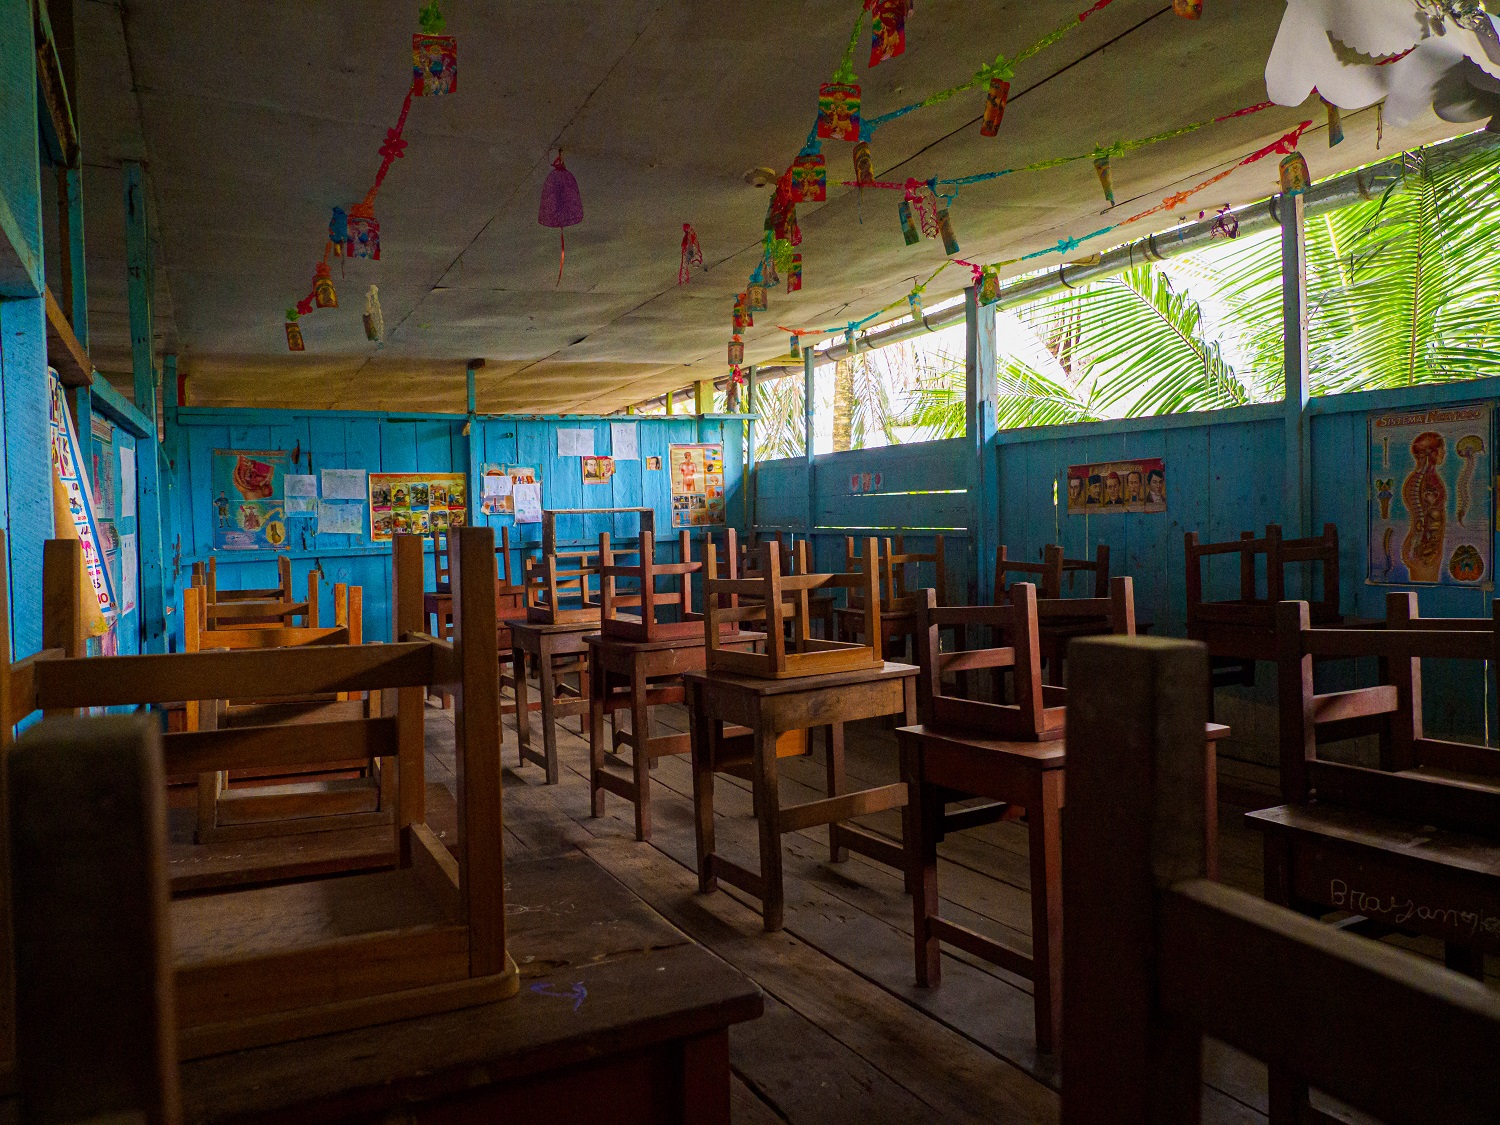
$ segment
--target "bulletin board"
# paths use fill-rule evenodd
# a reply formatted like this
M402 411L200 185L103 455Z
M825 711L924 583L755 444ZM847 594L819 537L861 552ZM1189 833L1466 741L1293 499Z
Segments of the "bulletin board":
M464 525L467 499L466 476L462 473L372 473L368 476L371 518L371 540L378 542L388 542L396 532L426 535L434 531L443 531Z

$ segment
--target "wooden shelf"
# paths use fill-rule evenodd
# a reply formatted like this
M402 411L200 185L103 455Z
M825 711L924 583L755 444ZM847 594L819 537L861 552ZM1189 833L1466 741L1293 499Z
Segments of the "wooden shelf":
M70 387L91 387L94 369L91 360L74 333L69 321L49 288L45 293L47 328L47 352L49 364L57 370L63 384Z

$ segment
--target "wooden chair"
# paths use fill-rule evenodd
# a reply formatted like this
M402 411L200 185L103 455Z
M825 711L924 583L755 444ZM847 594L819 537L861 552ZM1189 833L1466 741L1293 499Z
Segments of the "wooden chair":
M1196 531L1185 533L1186 587L1186 628L1188 637L1205 643L1210 653L1213 686L1254 683L1256 661L1277 661L1275 608L1286 596L1286 568L1300 564L1313 564L1319 579L1321 598L1310 602L1313 625L1332 626L1346 623L1339 613L1338 532L1335 524L1327 523L1321 536L1298 539L1283 539L1280 525L1268 524L1264 537L1256 538L1253 532L1242 532L1238 541L1202 544ZM1215 555L1236 555L1239 563L1239 597L1225 600L1204 599L1204 561ZM1265 597L1258 595L1257 560L1264 557Z
M882 655L875 539L870 538L856 574L781 574L781 554L770 545L762 546L755 577L720 578L715 551L705 559L704 627L707 644L707 671L779 679L818 675L882 666ZM863 635L870 640L864 645L813 638L810 634L807 602L811 591L839 588L857 592L864 616ZM725 635L744 623L764 623L765 652L751 653L726 647ZM787 639L781 623L790 617L793 626L791 640Z
M1061 580L1065 561L1063 549L1056 545L1045 546L1042 550L1042 563L1028 563L1010 559L1006 545L1000 545L997 551L994 585L996 604L1003 604L1003 598L1017 581L1031 583L1037 587L1037 597L1044 599L1057 599L1062 597ZM1020 579L1012 579L1010 575L1020 575Z
M656 545L653 532L642 530L638 549L639 565L617 565L608 534L601 535L599 549L600 570L601 633L607 637L641 644L701 635L703 615L693 613L691 575L703 571L703 562L692 562L690 533L684 529L679 534L678 553L679 561L675 563L658 562L655 557ZM622 580L632 583L636 592L632 604L640 605L639 617L620 614L617 584ZM665 593L657 589L657 580L676 578L676 589ZM658 607L674 608L676 621L659 620Z
M1060 545L1047 545L1042 548L1042 564L1033 564L1011 561L1003 544L998 550L994 586L998 601L1009 588L1007 581L1010 574L1030 575L1037 579L1041 655L1048 683L1061 687L1065 680L1065 657L1068 643L1080 636L1127 632L1135 635L1133 590L1131 600L1131 623L1128 630L1116 627L1107 614L1091 608L1108 602L1111 586L1108 545L1099 544L1094 560L1067 559ZM1092 575L1092 593L1084 598L1063 597L1063 576L1075 573Z
M922 597L922 591L914 586L908 568L927 562L935 568L935 585L940 603L947 601L947 583L943 535L935 535L934 550L928 553L906 552L902 536L884 539L884 553L877 558L877 569L880 577L879 624L881 632L881 651L889 655L897 652L908 653L916 630L915 609ZM838 639L858 640L864 635L864 609L858 590L851 590L846 607L835 611ZM845 570L853 573L859 558L855 537L845 537Z
M781 571L783 575L805 572L811 545L805 540L798 540L796 535L778 530L768 539L755 532L747 541L737 543L731 539L738 553L738 568L742 577L755 577L762 547L772 542L781 557ZM834 639L836 603L834 593L810 593L808 600L809 623L820 625L822 639ZM728 531L732 536L735 530L729 527Z
M316 596L320 575L315 567L309 574L309 595L306 601L296 601L292 592L292 563L287 556L279 556L277 560L279 584L272 588L220 591L217 586L216 559L211 556L205 564L194 564L190 584L204 590L202 601L205 628L261 626L266 627L293 626L299 616L309 628L315 626Z
M160 704L185 698L274 697L311 692L380 692L383 714L306 731L273 725L168 734L149 752L163 755L167 774L264 767L300 769L348 759L401 759L402 801L392 832L401 866L395 870L175 900L169 906L181 1057L191 1058L490 1002L517 992L518 971L506 953L495 634L495 560L490 529L460 531L452 583L457 611L452 645L415 633L381 646L328 646L77 659L26 659L5 668L6 728L33 712ZM422 694L428 684L458 682L455 722L459 816L456 860L422 820ZM397 570L419 568L420 540L398 535L394 548ZM398 629L421 605L415 599L408 610L397 604Z
M1211 1035L1391 1125L1473 1125L1494 1121L1500 1102L1500 1073L1492 1064L1500 1045L1500 1001L1491 990L1399 950L1339 932L1204 878L1204 812L1200 804L1209 672L1201 646L1152 638L1091 638L1075 644L1072 658L1078 684L1068 704L1068 830L1062 865L1067 979L1064 1007L1062 1125L1194 1125L1201 1119L1203 1036ZM1314 1110L1302 1121L1333 1121Z

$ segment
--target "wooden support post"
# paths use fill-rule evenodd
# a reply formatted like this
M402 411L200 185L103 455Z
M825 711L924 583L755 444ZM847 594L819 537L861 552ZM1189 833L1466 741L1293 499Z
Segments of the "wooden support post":
M424 687L398 689L395 693L382 692L382 697L394 693L397 705L401 805L397 812L398 829L425 822L425 802ZM424 576L423 537L397 533L392 542L392 642L400 642L405 635L426 632L429 626L424 611Z
M705 380L694 383L695 407L695 414L706 415L714 413L714 407L715 387L712 381Z
M176 470L179 452L180 431L177 422L179 376L176 354L166 353L162 360L162 439L159 451L158 466L162 489L162 537L164 581L169 616L175 607L177 584L181 573L180 556L181 502L180 483ZM170 558L171 575L164 575Z
M746 533L754 531L758 516L756 472L755 417L758 382L758 369L753 365L748 368L742 411L750 416L746 424L746 438L745 479L744 484Z
M1304 195L1280 195L1276 201L1281 228L1284 355L1285 465L1284 493L1286 506L1284 520L1294 537L1305 537L1311 533L1310 424L1306 411L1310 395L1307 334L1308 318L1304 216Z
M674 406L673 397L675 392L668 391L664 396L664 411L667 416L672 416L674 413Z
M138 440L137 457L139 579L141 588L139 601L140 647L143 653L166 653L166 605L162 542L162 508L160 491L152 307L154 270L147 221L145 184L140 163L128 161L122 165L126 219L128 289L135 404L148 421L149 435Z
M476 372L485 365L484 359L472 359L466 366L466 389L467 417L463 432L466 438L468 454L467 499L467 521L471 526L479 524L482 505L482 466L483 444L482 435L476 433Z
M997 354L994 305L980 305L977 284L965 290L966 334L966 440L972 465L970 490L970 541L976 579L977 604L992 605L994 561L998 551L999 491L997 452L993 439L996 431L995 410Z
M815 351L809 347L804 350L804 429L805 441L804 460L806 471L807 504L804 530L811 552L813 547L812 537L815 521L816 499L814 458L815 454Z
M84 221L81 168L58 168L58 191L61 291L58 295L76 338L86 352L89 347L89 340Z

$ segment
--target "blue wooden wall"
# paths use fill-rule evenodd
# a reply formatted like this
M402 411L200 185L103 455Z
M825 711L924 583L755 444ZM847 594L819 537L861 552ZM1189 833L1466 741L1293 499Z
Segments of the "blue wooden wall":
M669 443L724 442L727 510L730 522L744 526L742 481L743 421L733 417L619 417L603 420L514 417L412 416L354 412L182 409L170 412L167 446L175 457L172 478L163 486L169 507L169 542L181 541L171 576L174 588L173 641L180 642L181 589L190 581L191 564L214 555L210 482L214 449L288 450L300 454L290 472L319 473L325 468L355 468L373 472L469 472L470 494L478 501L477 469L484 463L520 464L536 468L542 477L544 508L654 507L660 537L670 538ZM314 517L291 517L289 524L294 591L304 591L309 571L319 565L323 573L321 615L331 621L333 583L363 586L366 638L385 639L391 635L389 543L375 544L365 535L318 535ZM558 427L594 428L596 452L609 455L609 422L637 422L641 461L620 463L610 484L583 486L580 459L556 457ZM277 551L217 552L218 582L224 590L274 585ZM596 542L601 530L633 539L637 529L635 517L576 517L564 520L558 534L567 542ZM513 526L513 516L481 516L477 522L512 526L513 566L520 567L521 548L540 543L540 525ZM645 471L646 456L663 457L662 471ZM429 554L427 582L433 582Z

